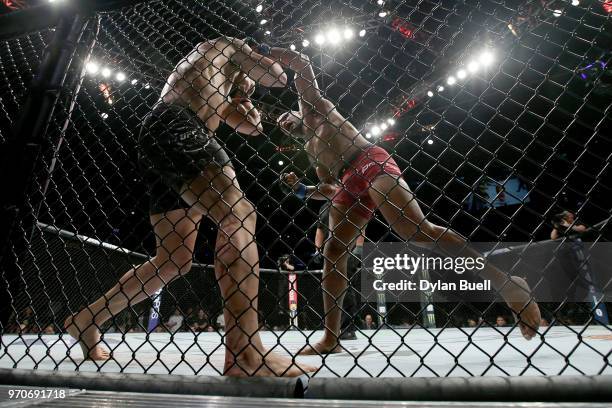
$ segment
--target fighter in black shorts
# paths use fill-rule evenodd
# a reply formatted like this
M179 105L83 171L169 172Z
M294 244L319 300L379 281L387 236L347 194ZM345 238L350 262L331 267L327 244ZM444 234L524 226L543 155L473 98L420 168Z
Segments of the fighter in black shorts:
M139 161L151 195L150 219L157 239L157 251L153 258L129 271L102 297L66 321L66 329L80 344L86 358L100 360L109 359L109 352L100 345L99 326L126 307L148 298L164 285L190 270L199 223L205 215L218 225L215 262L215 272L224 299L225 341L226 348L224 374L234 376L258 375L269 376L296 376L315 368L303 365L299 367L291 360L265 350L258 333L257 308L259 261L255 237L256 215L254 207L243 195L228 156L212 136L222 121L246 136L262 133L259 113L249 99L257 82L265 86L286 86L286 76L279 64L255 52L242 40L223 37L201 43L177 65L168 79L158 102L144 120L139 140Z

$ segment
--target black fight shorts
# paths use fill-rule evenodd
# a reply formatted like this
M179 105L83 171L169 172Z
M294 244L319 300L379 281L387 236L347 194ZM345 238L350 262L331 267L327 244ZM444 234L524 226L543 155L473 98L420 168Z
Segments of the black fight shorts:
M195 114L187 108L176 105L158 103L144 119L140 131L138 147L138 163L150 195L150 214L164 213L176 209L189 208L188 204L183 201L179 194L183 187L201 174L205 168L214 165L220 167L231 165L230 158L214 137L210 136L207 129Z

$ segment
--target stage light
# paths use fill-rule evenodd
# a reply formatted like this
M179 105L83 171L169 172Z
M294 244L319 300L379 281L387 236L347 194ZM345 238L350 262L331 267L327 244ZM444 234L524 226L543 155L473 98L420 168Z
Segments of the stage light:
M427 91L427 96L429 97L433 97L434 95L435 94L431 91Z
M111 73L111 70L108 68L103 68L101 72L102 76L106 78L110 77Z
M350 28L346 28L343 34L345 39L350 39L352 38L354 34L352 30Z
M387 16L387 12L383 11L384 12L381 12L377 15L382 18L383 18Z
M464 79L467 75L466 71L462 69L457 72L457 78L460 79Z
M360 37L364 37L366 33L366 31L367 30L363 29L359 31L359 35Z
M438 86L437 90L438 92L442 92L444 91L444 87L440 85L441 86Z
M265 25L268 21L269 20L263 19L260 21L260 25Z
M86 65L86 69L90 74L94 74L98 72L99 69L99 65L97 63L93 62L88 62Z
M302 46L304 47L308 47L310 44L310 42L306 39L302 41Z
M456 83L456 79L452 76L451 76L449 77L448 77L447 81L446 81L448 85L454 85Z
M487 66L491 64L493 62L494 58L493 54L492 53L488 51L485 51L481 53L479 57L479 61L485 66Z
M560 17L562 14L562 10L557 9L553 11L553 16L556 17Z
M107 119L109 117L108 113L102 112L104 113L100 113L102 114L100 115L103 120Z
M263 9L263 5L262 4L258 4L260 5L257 5L255 10L257 11L255 12L261 13Z
M467 68L470 73L473 73L477 71L478 69L478 65L476 61L470 61L468 64Z
M282 166L283 164L284 166L284 161L280 160L278 161L278 165Z
M315 38L315 42L319 45L323 45L325 42L325 38L322 34L318 34Z
M269 35L268 36L272 33L269 31L265 31L265 35Z
M387 123L392 126L396 123L395 120L396 119L390 118L388 120L387 118Z
M146 89L150 89L150 83L149 85L148 83L144 85L145 90Z
M435 142L431 139L428 139L427 142L427 144L431 145Z
M290 50L294 51L296 50L296 46L293 44L290 45Z
M116 78L116 79L121 82L125 80L126 79L126 75L124 73L121 72L117 73Z
M377 4L382 6L383 4L384 6L384 0L377 0Z
M368 134L367 132L365 136L367 139L371 139L372 135L372 134L368 132Z
M138 80L137 79L133 79L132 81L131 79L131 84L133 85L137 84Z
M385 131L388 127L389 126L385 123L383 123L380 125L380 129L383 131Z
M580 1L578 0L572 0L571 4L574 6L578 6L580 5Z
M375 126L372 127L371 132L373 136L376 136L380 134L381 133L381 129L380 127L375 125Z
M339 43L341 39L340 36L339 32L335 29L332 29L328 31L326 35L327 40L333 45L335 45Z

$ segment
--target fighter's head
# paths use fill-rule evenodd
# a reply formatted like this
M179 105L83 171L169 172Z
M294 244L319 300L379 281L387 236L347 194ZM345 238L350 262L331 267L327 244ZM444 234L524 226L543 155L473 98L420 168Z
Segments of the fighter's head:
M277 123L284 133L290 136L304 138L306 137L306 133L304 128L303 121L302 113L299 111L288 111L279 116L277 120Z

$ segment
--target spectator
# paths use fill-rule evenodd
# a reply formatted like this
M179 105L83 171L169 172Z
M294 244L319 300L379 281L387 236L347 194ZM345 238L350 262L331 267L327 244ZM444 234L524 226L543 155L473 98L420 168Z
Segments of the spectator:
M576 221L575 214L569 211L564 211L559 213L554 216L552 221L553 225L553 229L551 232L550 238L553 240L561 238L565 236L574 235L581 235L587 231L587 227L583 224Z
M551 324L546 320L548 319L542 318L541 317L540 326L541 327L547 327Z
M191 320L190 327L194 332L200 332L205 331L207 327L209 324L208 317L203 309L200 308L198 311L196 316Z
M467 326L470 327L477 327L478 323L477 322L474 318L468 318L467 321Z
M174 313L168 320L165 325L168 329L169 332L174 333L178 331L182 328L184 318L179 309L175 309Z
M373 318L371 314L366 314L364 320L364 326L363 328L367 330L376 329L376 326L373 320Z
M52 335L55 334L55 330L53 324L49 324L44 330L44 334L48 335Z
M496 319L496 327L506 327L508 324L506 318L503 316L499 315Z

